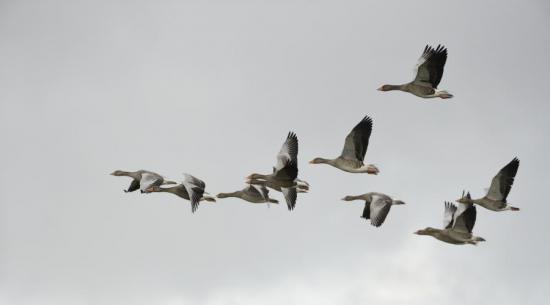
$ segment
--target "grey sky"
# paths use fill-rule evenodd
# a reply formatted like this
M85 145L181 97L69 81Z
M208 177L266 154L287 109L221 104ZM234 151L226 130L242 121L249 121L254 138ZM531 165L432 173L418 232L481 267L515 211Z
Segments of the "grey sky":
M543 195L548 185L549 113L550 7L546 1L335 1L233 1L150 1L0 1L0 136L2 140L0 182L0 305L64 304L206 304L541 304L550 298L548 219L550 208ZM296 209L291 214L282 206L249 205L232 199L202 205L193 216L189 203L169 194L123 194L130 180L107 175L115 169L151 169L178 181L186 171L206 181L210 194L240 189L248 173L269 171L289 129L298 133L300 177L311 183L311 193L299 197ZM522 209L517 213L495 213L479 208L475 233L488 241L478 246L454 246L411 234L417 229L442 224L443 201L457 199L464 187L480 197L493 175L516 155L522 162L509 201ZM450 52L441 87L455 94L455 99L426 101L401 92L382 93L375 90L382 83L403 83L411 80L415 62L426 43L444 43ZM351 175L326 166L306 164L313 158L338 156L346 134L366 114L372 115L375 125L366 159L381 168L380 176ZM379 190L403 199L408 205L394 207L384 225L378 230L359 218L363 205L339 201L345 195L362 193Z

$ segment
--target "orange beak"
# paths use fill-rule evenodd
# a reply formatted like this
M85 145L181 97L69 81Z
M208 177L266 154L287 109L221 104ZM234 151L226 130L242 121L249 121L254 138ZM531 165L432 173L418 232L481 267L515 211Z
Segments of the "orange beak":
M378 91L383 91L383 86L379 86L381 87L377 88Z

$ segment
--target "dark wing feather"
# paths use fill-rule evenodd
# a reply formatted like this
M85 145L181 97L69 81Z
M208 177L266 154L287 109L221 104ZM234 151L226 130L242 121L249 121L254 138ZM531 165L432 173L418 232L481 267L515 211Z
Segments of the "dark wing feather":
M458 232L468 233L472 233L473 228L475 224L477 211L475 205L471 204L460 204L458 209L456 211L454 217L454 221L452 229Z
M197 210L201 199L204 193L204 189L200 187L193 187L191 192L189 195L193 213Z
M292 188L282 188L282 192L284 196L287 203L288 210L291 211L295 208L297 197L297 191L295 187L290 187Z
M488 198L493 200L506 202L506 199L510 191L512 186L519 167L520 160L515 158L501 169L497 175L493 179L487 195Z
M463 214L465 225L469 233L472 233L475 224L476 218L477 213L475 205L470 205Z
M274 173L274 177L278 180L291 181L297 178L298 174L298 168L296 164L292 162L289 161L284 167Z
M289 132L288 136L279 153L277 157L277 164L274 169L274 175L276 179L281 180L293 180L297 178L298 174L298 163L297 159L298 151L298 139L295 133Z
M140 189L140 181L136 179L133 179L130 185L127 190L124 191L127 192L132 192L137 190Z
M369 139L372 131L373 121L369 116L365 116L352 130L346 137L344 147L341 156L346 159L363 161L366 153L369 142Z
M369 218L370 220L370 202L366 201L368 202L365 202L365 204L362 216L361 217L368 220Z
M427 45L420 59L421 64L417 67L417 74L413 82L422 85L430 84L432 88L436 88L440 82L443 74L444 68L447 58L447 50L443 45L438 45L435 49Z

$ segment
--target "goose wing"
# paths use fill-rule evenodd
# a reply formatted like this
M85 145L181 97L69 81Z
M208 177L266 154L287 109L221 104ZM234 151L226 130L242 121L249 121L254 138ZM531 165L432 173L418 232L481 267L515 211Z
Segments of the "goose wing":
M368 219L370 219L370 202L366 201L365 204L361 218Z
M488 193L486 197L492 200L505 202L513 184L515 177L519 167L519 159L515 158L501 169L497 175L493 178Z
M267 200L268 196L268 192L269 192L265 186L261 185L257 185L249 184L243 191L248 193L251 196L261 198L265 200Z
M372 130L373 121L369 116L365 116L352 130L346 137L344 147L340 157L350 160L354 160L363 161L366 153L369 142L369 140Z
M147 191L150 187L155 186L160 186L164 180L163 177L155 173L151 172L143 172L141 176L140 183L140 190L143 192L149 192Z
M453 224L454 215L457 209L455 205L450 202L445 202L444 216L443 219L443 228L448 229L452 228Z
M390 210L392 203L391 199L387 196L381 195L373 195L372 200L370 204L370 216L372 225L378 227L382 225Z
M274 174L277 179L282 180L293 180L297 178L298 172L298 163L297 159L298 151L298 139L295 133L289 132L288 136L281 149L277 157L277 162L274 168Z
M140 180L134 179L133 179L127 190L124 192L132 192L137 190L140 189Z
M185 188L189 196L189 199L191 203L192 210L193 214L198 208L200 201L203 196L205 187L205 182L191 175L184 173L184 180L182 184Z
M417 65L417 71L416 76L413 82L419 85L428 86L432 88L436 88L440 82L443 74L444 68L447 58L447 50L443 45L438 45L435 49L428 45L427 45L424 50L421 56Z
M281 189L287 204L288 210L290 211L294 209L296 204L297 196L297 192L296 187L292 187L288 188L283 187Z
M464 204L460 203L454 214L453 220L453 224L452 229L455 231L465 233L472 233L473 228L475 224L476 218L476 214L477 214L475 205L471 204Z

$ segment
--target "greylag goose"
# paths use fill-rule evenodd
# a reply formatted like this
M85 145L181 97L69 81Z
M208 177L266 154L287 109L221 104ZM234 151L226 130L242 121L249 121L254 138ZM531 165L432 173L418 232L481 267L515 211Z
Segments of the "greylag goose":
M243 189L235 192L227 193L220 193L215 197L220 198L227 198L232 197L239 198L252 203L273 203L278 204L278 201L269 197L269 190L263 185L255 185L249 184Z
M416 231L415 234L420 235L429 235L439 240L447 243L460 245L465 244L471 244L475 245L481 241L486 241L483 238L472 235L472 231L476 220L476 209L474 205L466 204L460 204L458 208L453 204L449 202L445 202L444 219L443 229L428 227L424 229Z
M178 196L191 202L192 212L194 213L198 208L200 201L205 201L214 202L216 201L214 197L206 195L205 188L205 182L193 176L188 174L184 174L184 181L180 184L176 186L163 188L157 185L150 186L147 191L150 192L166 192L174 194Z
M364 160L372 130L373 121L369 116L365 116L352 130L346 137L343 150L340 156L334 159L314 158L309 164L328 164L341 170L352 173L365 173L377 175L380 172L376 166L371 164L365 165Z
M157 186L171 184L178 184L173 181L166 180L160 175L156 173L144 170L139 170L134 172L130 172L117 170L110 174L116 176L125 176L129 177L133 179L128 189L123 192L132 192L140 189L141 193L147 193L149 188L152 186Z
M297 192L297 184L296 180L298 173L298 163L297 159L298 151L298 139L295 133L291 132L290 131L277 157L277 162L272 173L266 175L254 173L247 177L248 181L247 182L251 184L269 184L275 187L280 188L285 198L289 210L293 210L296 204Z
M264 180L252 179L248 179L248 183L249 181L251 183L249 184L262 185L267 187L282 193L282 189L280 186ZM297 178L295 179L296 185L297 193L307 193L309 190L309 183L303 180Z
M382 225L388 214L392 205L401 205L406 203L402 201L392 198L388 195L381 193L371 192L362 195L354 196L345 196L342 200L346 201L361 200L365 200L365 206L361 217L367 220L370 219L372 225L376 227L380 227Z
M444 99L452 98L454 96L446 91L437 89L442 77L447 57L447 50L443 45L438 45L435 49L428 45L427 45L416 67L416 76L414 80L406 84L398 85L384 85L376 90L385 91L398 90L411 93L422 98L433 98L438 97Z
M494 211L503 211L508 210L515 211L519 211L519 208L511 206L507 202L507 198L512 186L519 167L520 160L516 157L505 166L493 177L490 188L485 196L479 199L471 199L469 192L467 196L463 196L456 202L467 204L477 204L487 209Z

